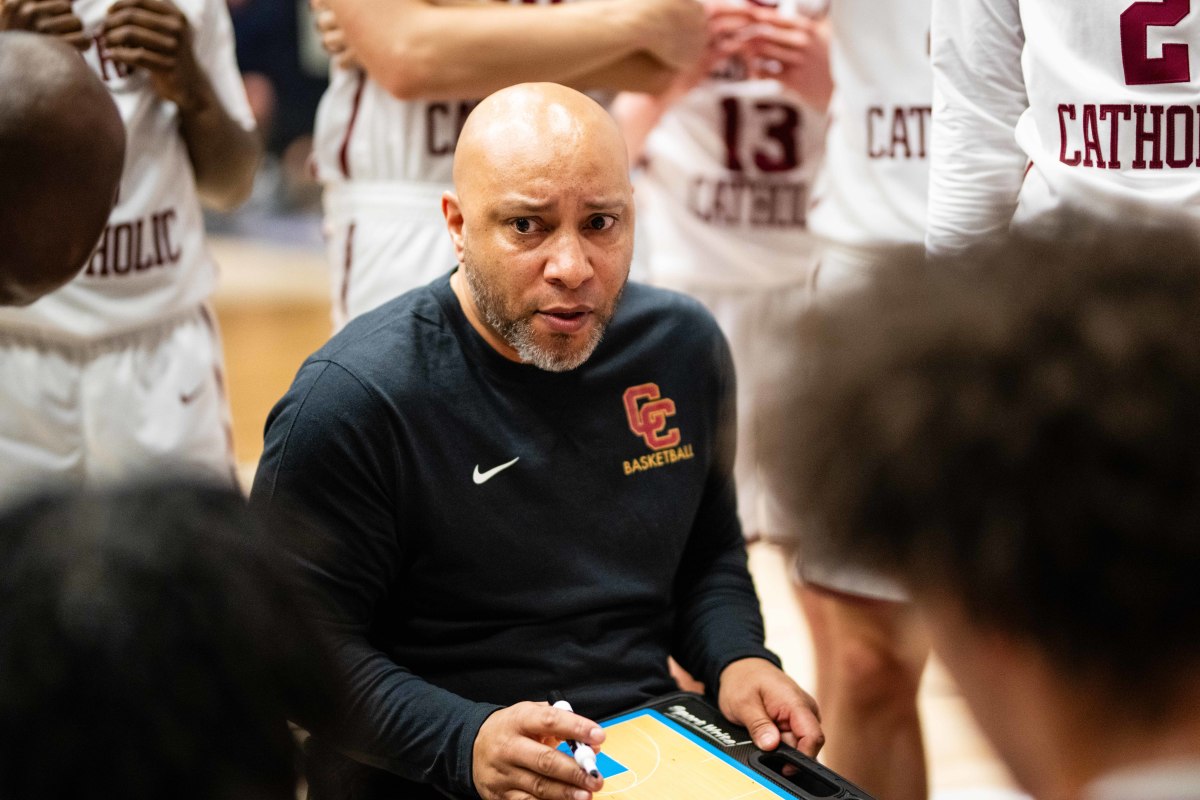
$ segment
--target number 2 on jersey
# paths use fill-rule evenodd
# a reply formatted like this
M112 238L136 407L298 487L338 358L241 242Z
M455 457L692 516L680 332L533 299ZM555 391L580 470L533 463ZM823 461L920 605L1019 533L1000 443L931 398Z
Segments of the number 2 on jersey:
M1126 85L1144 85L1188 82L1190 78L1190 69L1188 45L1177 43L1163 44L1161 57L1151 58L1148 54L1148 27L1169 27L1179 24L1191 11L1191 0L1161 0L1161 2L1135 2L1122 13L1120 19L1120 30L1122 57Z

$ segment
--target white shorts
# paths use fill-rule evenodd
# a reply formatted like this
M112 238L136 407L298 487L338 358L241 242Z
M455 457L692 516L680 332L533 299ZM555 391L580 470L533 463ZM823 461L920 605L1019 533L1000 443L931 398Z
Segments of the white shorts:
M446 187L435 184L352 183L327 185L324 194L326 247L331 273L332 305L334 331L339 330L350 320L414 288L424 285L453 268L457 262L441 210L441 196Z
M800 319L810 300L810 292L806 284L748 288L719 287L710 285L690 285L669 279L657 280L657 285L683 292L699 300L711 311L729 342L737 377L737 411L738 441L734 471L738 497L738 511L746 538L776 540L793 536L797 522L771 490L772 474L783 467L770 455L778 450L764 445L778 435L786 420L777 418L776 410L792 405L783 399L799 391L801 378L786 367L797 362L794 350Z
M97 342L69 343L11 331L0 331L0 504L47 483L95 485L164 471L194 473L236 485L227 399L225 395L219 335L207 309L199 308L187 315Z
M794 578L799 582L859 597L905 603L909 598L904 589L895 582L879 574L846 564L828 563L800 552L794 565ZM823 247L819 264L814 273L812 301L820 303L830 302L865 287L878 267L879 257L886 251L842 246L826 242Z

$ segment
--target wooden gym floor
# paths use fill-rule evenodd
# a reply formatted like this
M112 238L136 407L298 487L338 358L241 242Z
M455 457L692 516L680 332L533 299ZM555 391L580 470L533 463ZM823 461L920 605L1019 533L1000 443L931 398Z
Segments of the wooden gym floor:
M221 269L220 287L213 303L222 327L236 452L244 485L248 486L261 451L263 424L272 405L286 390L303 359L322 344L329 335L329 280L321 252L314 247L289 247L249 239L213 237L213 250ZM927 671L919 694L933 800L1018 800L1009 778L981 738L952 682L935 662ZM813 686L813 668L807 627L792 598L783 558L777 548L765 542L750 547L750 563L763 604L769 646L780 654L789 673L805 687Z

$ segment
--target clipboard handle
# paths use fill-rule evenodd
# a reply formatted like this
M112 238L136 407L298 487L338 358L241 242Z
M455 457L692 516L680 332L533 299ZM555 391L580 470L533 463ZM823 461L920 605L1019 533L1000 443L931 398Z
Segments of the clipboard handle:
M822 769L818 764L797 751L782 748L771 752L755 752L748 760L751 767L804 800L824 800L831 797L840 800L869 800L868 796L847 792L845 787L830 780L822 774Z

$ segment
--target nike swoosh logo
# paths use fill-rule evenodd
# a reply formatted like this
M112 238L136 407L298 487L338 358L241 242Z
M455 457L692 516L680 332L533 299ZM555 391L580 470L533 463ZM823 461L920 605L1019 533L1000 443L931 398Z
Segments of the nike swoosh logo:
M475 466L473 474L473 480L476 485L480 485L486 482L502 471L515 464L520 459L517 457L508 462L481 473L478 465Z
M205 384L203 382L190 392L180 394L180 402L185 405L188 405L198 398L205 388Z

